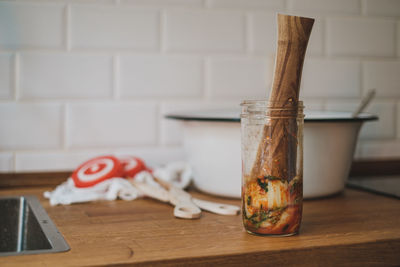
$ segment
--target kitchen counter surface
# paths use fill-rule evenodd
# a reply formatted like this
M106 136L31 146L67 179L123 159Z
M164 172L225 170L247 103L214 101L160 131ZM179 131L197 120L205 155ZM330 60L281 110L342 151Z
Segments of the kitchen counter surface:
M0 189L0 195L36 195L71 247L70 251L63 253L0 257L0 266L51 266L112 265L137 264L141 266L153 265L214 265L247 266L285 265L308 266L312 265L337 266L381 266L400 265L400 201L396 199L348 189L344 193L329 198L305 201L302 227L299 235L290 237L263 237L246 234L241 223L241 216L222 216L204 212L199 220L186 220L173 218L172 206L149 199L141 199L130 202L118 201L52 207L42 196L42 192L51 188L30 188ZM240 205L240 200L216 198L193 192L200 198Z

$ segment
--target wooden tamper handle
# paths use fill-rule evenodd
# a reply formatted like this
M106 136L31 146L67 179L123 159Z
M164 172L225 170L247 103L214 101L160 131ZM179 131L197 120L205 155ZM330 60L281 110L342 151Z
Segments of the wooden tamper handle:
M274 76L273 81L272 90L270 96L270 101L275 102L287 102L291 105L297 105L299 98L299 92L303 63L308 42L314 22L314 19L302 17L278 14L278 42Z
M255 162L252 169L251 176L255 177L272 176L289 181L293 179L297 173L296 165L298 138L297 137L297 109L298 105L300 84L304 58L308 42L315 19L278 14L278 42L272 90L270 96L270 103L273 107L269 114L270 118L270 122L264 126L262 139L259 145ZM286 110L282 112L282 108L292 108L289 112ZM289 119L285 118L289 115Z

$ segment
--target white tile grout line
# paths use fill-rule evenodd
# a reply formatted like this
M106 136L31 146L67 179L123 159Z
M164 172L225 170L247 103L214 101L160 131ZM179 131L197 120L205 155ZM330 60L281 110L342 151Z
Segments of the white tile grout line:
M203 57L201 60L201 66L202 64L201 73L202 78L201 81L201 99L206 99L206 57Z
M159 16L158 35L158 46L160 53L164 54L165 53L167 52L166 45L166 36L165 32L166 22L166 17L165 10L160 10L159 12Z
M161 133L160 134L161 128L161 105L162 101L156 100L158 101L153 102L155 106L155 118L154 123L155 139L153 145L157 147L158 147L162 146Z
M116 100L120 98L120 74L119 76L120 69L120 56L121 55L117 54L112 57L112 97L115 101Z
M210 78L210 58L209 56L205 56L203 60L203 99L207 99L206 100L211 98Z
M252 27L251 18L251 14L250 16L249 12L245 12L244 15L244 49L246 54L251 54L251 53L253 49L254 45L252 42L252 36L251 25Z
M70 25L71 17L71 7L69 4L65 7L64 24L64 36L65 48L67 51L71 51L71 29Z
M363 16L367 16L365 0L360 0L360 15Z
M48 52L52 53L61 52L65 51L65 48L61 46L59 47L48 47L30 46L20 46L22 47L18 47L18 49L8 48L0 47L0 53L7 53L26 52Z
M63 150L66 150L66 137L67 127L66 123L67 119L66 117L67 115L67 110L66 103L63 103L61 109L61 146Z
M10 93L10 97L14 100L16 100L16 53L13 53L11 57L10 66L9 64L10 72L10 87L11 92Z
M400 58L400 19L398 22L397 20L396 27L396 37L395 35L396 39L396 59L399 60Z
M19 97L20 91L20 87L19 89L20 83L20 53L16 52L14 56L14 65L13 72L14 70L13 77L14 75L13 79L14 99L16 101L18 101L20 96Z
M325 17L323 20L323 36L322 40L323 48L322 55L329 58L330 57L332 57L328 50L328 19L330 18Z
M247 55L245 51L228 52L214 51L208 50L206 51L168 51L167 53L172 56L197 56L234 57L245 57L249 56L253 58L265 58L265 56L270 56L276 53L253 52ZM163 52L147 50L133 49L97 48L90 49L88 48L74 48L72 52L79 54L87 54L91 55L106 54L112 54L117 52L126 54L137 55L159 55L166 52ZM326 55L306 55L311 58L318 58L332 60L340 60L344 59L353 60L364 60L395 61L399 61L399 56L382 56L360 55ZM65 52L65 49L43 48L21 48L17 50L0 49L0 53L29 53L46 52L50 54Z
M65 151L68 149L67 130L68 132L68 103L63 103L62 117L63 121L61 134L62 141L61 139L62 145L62 150Z
M163 140L163 136L165 136L165 130L166 128L163 124L162 126L163 116L163 112L162 107L164 103L162 102L164 101L157 101L156 108L157 119L156 122L156 126L155 128L157 136L156 137L156 146L161 147L165 146L165 140Z
M360 69L359 78L358 76L360 84L359 93L359 97L361 98L363 97L365 88L364 87L364 64L363 60L359 60L359 71Z
M13 155L12 170L12 171L16 172L16 153L14 150L12 154Z
M326 56L327 54L326 42L327 28L326 18L320 18L320 19L322 26L321 25L322 31L322 52L321 56Z
M393 58L398 59L398 58L400 55L400 43L398 43L400 38L400 36L398 36L398 34L400 31L400 20L395 20L394 23L395 23L394 32L394 54Z
M289 2L288 4L289 0L282 0L283 2L283 10L286 12L291 12L291 8L289 6Z

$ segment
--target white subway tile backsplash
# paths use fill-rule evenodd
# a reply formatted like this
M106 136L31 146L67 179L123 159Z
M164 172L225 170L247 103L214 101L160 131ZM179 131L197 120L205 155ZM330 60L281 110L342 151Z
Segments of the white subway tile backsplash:
M5 152L4 153L0 153L0 173L3 172L13 172L14 170L14 158L13 153L9 153Z
M191 102L187 103L163 104L160 109L160 114L161 118L160 121L160 141L162 145L182 145L183 139L183 121L171 119L164 118L165 115L176 112L180 112L184 111L198 108L198 105Z
M43 104L7 103L0 103L0 148L9 150L16 149L35 149L60 148L61 144L61 106L57 104Z
M63 151L45 152L17 152L15 162L15 170L18 172L29 172L52 171L71 171L71 172L84 162L94 157L103 155L107 155L112 154L108 151L100 150L96 150L92 151L71 151L67 152Z
M325 35L324 27L325 21L321 18L315 18L315 21L313 26L306 53L306 55L322 55L324 52L324 33Z
M211 7L230 8L264 8L272 10L277 9L283 9L285 4L284 1L280 0L267 0L269 1L261 0L207 0L207 5Z
M305 60L302 79L302 89L300 90L301 96L306 97L360 97L360 62L353 60L339 60L317 59L309 58Z
M99 97L104 98L112 95L112 57L108 55L74 54L75 53L23 53L20 57L20 93L22 98L80 98Z
M214 110L228 110L237 109L239 115L240 113L240 101L228 101L224 99L223 101L215 102L197 102L193 101L177 102L178 101L164 103L161 105L160 112L160 134L161 132L160 139L162 145L182 145L183 137L183 121L179 120L165 118L164 116L168 114L173 114L177 112L180 114L190 111L202 111L211 109Z
M396 0L364 0L365 10L366 15L372 15L391 16L400 16L400 1Z
M319 111L324 110L324 101L320 99L306 98L302 98L301 96L300 100L304 101L303 102L305 112L312 110L315 111Z
M139 55L122 55L120 59L120 84L122 96L133 96L137 97L141 96L150 97L164 96L169 97L197 97L202 95L203 87L203 61L200 57L184 56L173 56L153 55L149 56Z
M360 146L361 148L361 158L368 159L378 159L399 158L400 156L400 140L396 139L398 140L393 140L381 141L383 140L375 141L362 141Z
M285 11L297 15L315 17L315 22L309 43L303 71L301 95L306 110L332 110L353 111L370 88L377 88L377 96L366 111L379 115L379 121L367 122L363 125L356 154L359 159L400 157L400 0L143 0L26 0L0 1L0 172L27 172L71 170L87 159L103 154L132 155L142 157L151 167L177 160L186 160L182 145L183 133L183 122L163 118L167 113L208 109L240 109L239 104L244 98L267 98L270 90L276 47L276 12Z
M395 41L394 37L395 27L395 23L393 20L385 19L357 18L327 18L327 29L326 40L327 50L330 55L341 55L364 56L393 56L395 49Z
M249 37L250 49L255 52L260 52L270 54L274 54L276 51L277 35L277 31L276 14L274 13L258 12L254 12L249 15Z
M361 101L361 99L359 100L343 100L331 99L333 100L328 100L326 104L325 105L325 109L329 111L337 111L352 112L356 110L358 106Z
M359 14L361 10L360 0L302 0L288 0L288 9L292 11L305 11L310 13L314 12L318 14L330 13L347 14Z
M106 6L102 7L92 6L73 6L71 9L71 34L71 44L72 48L134 48L155 49L158 47L159 25L159 15L157 10L145 9L137 9L129 7L116 7Z
M364 88L365 94L369 90L373 88L377 88L377 96L386 97L400 97L400 61L366 61L363 66Z
M185 10L167 10L165 14L165 24L163 25L165 37L163 41L165 42L165 48L167 51L218 52L235 52L244 50L244 33L245 35L244 23L245 17L241 12L235 11L195 10Z
M120 156L129 155L139 157L144 160L147 166L156 167L174 161L180 161L184 160L184 152L182 147L168 147L132 147L120 149L93 149L74 151L27 152L16 152L15 171L20 172L34 172L57 171L73 171L82 163L92 158L104 155L111 155ZM0 155L0 172L12 171L13 161L8 162L12 159L12 153L9 161L8 153L4 158L1 152Z
M0 99L8 99L12 97L13 95L13 87L12 89L13 83L13 65L14 67L13 61L14 57L10 54L0 54Z
M395 137L395 102L388 100L374 100L364 111L378 116L379 120L377 121L367 122L363 125L361 130L360 135L361 140L382 139L389 139ZM331 101L327 101L326 106L326 110L347 111L353 111L357 108L360 101L343 101L333 100Z
M211 97L238 98L245 98L249 99L256 98L265 98L269 93L271 83L272 69L271 59L235 58L211 58L207 64L208 88Z
M186 161L184 150L182 146L171 146L165 147L159 146L157 147L132 147L120 149L115 149L114 154L118 156L121 155L131 155L136 156L144 160L145 164L153 168L158 167L162 165L176 161Z
M160 141L162 145L182 145L183 143L183 123L184 122L175 120L167 119L162 119L160 123L161 133Z
M48 48L61 47L63 43L63 25L62 21L63 17L63 5L45 4L17 3L7 2L0 2L0 46L11 49L15 49L27 47L39 47Z
M68 148L74 148L79 147L84 148L107 147L116 147L138 145L155 145L157 137L157 109L155 104L147 103L115 103L89 103L69 104L67 107L67 119L66 140Z
M254 12L249 15L249 38L250 50L259 53L265 53L270 55L276 53L277 33L276 13L258 12ZM313 27L311 36L308 45L307 51L307 55L319 55L323 54L323 19L316 19Z

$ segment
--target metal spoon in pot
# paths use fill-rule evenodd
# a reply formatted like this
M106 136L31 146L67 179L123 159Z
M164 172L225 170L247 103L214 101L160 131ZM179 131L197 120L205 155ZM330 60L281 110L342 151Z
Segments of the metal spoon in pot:
M371 89L367 94L362 100L360 104L356 110L352 113L352 117L356 117L365 110L365 109L369 104L374 97L375 97L376 93L376 89Z

